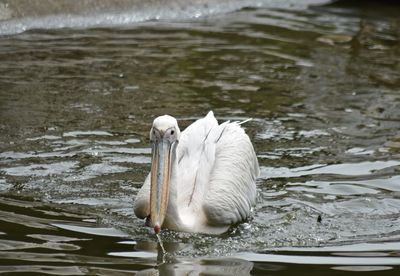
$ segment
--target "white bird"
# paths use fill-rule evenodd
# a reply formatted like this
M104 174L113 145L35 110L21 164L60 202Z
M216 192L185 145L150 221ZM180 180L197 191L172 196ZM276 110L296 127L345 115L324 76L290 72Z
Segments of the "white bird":
M134 205L134 212L138 218L147 218L147 222L158 234L162 228L180 231L219 234L227 231L230 226L246 220L249 216L256 199L256 186L255 181L259 174L259 164L251 141L238 122L225 122L219 125L211 110L207 116L196 121L188 127L181 133L176 119L168 115L158 117L154 120L150 133L150 138L152 145L152 154L151 171L137 195Z

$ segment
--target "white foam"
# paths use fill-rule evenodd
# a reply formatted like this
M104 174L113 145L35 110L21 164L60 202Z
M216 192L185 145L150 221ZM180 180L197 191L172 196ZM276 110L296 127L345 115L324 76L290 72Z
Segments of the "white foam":
M0 35L21 33L28 30L37 29L48 29L75 28L79 29L95 27L110 27L131 25L135 23L153 20L177 20L203 17L218 14L232 12L247 7L258 7L263 6L281 8L305 8L311 4L322 4L330 1L324 0L281 1L277 0L182 0L161 0L149 1L121 0L113 1L110 5L110 1L102 0L83 1L77 4L75 1L57 0L63 4L54 4L56 0L40 1L34 5L22 5L23 2L11 2L9 5L0 7Z

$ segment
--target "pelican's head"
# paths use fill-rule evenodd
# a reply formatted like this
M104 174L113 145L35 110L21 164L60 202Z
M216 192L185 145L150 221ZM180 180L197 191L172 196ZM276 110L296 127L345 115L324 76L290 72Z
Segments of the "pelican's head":
M152 145L152 153L151 174L150 179L151 183L150 194L150 224L156 233L159 233L167 212L169 192L169 187L172 165L175 159L176 153L176 147L178 143L180 135L180 131L176 119L168 115L164 115L156 118L153 123L150 133L150 138Z

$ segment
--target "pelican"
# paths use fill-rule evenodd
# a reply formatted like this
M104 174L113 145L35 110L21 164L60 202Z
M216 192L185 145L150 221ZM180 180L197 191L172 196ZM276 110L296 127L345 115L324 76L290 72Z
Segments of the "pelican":
M154 120L150 133L150 139L152 146L152 153L151 170L137 196L134 203L134 213L139 218L146 219L147 223L158 234L162 229L169 229L178 231L214 234L220 234L226 232L230 226L242 222L248 218L256 199L256 179L259 174L258 161L252 143L239 122L225 122L219 125L211 110L207 116L196 121L181 132L176 119L168 115L158 117Z

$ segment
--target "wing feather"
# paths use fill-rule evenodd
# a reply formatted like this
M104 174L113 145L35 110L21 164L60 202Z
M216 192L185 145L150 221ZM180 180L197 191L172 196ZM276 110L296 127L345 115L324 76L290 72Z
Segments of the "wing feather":
M237 223L243 221L250 215L251 207L255 204L256 196L256 188L255 181L259 174L259 168L257 158L250 140L247 135L238 123L225 123L220 125L221 131L221 136L216 142L215 160L211 174L208 189L203 202L203 209L209 223L213 225L228 225Z
M193 158L193 157L198 156L202 149L204 145L204 143L208 138L210 134L211 130L218 127L218 123L214 116L213 112L211 110L205 117L197 120L186 128L181 134L178 147L178 156L180 161L184 157L183 155L189 156Z
M213 135L218 128L218 123L214 116L212 110L205 117L197 120L182 132L178 147L179 173L179 203L189 206L193 210L201 210L201 204L204 197L200 196L204 194L209 181L215 158L215 152L216 146L214 142L211 143Z

